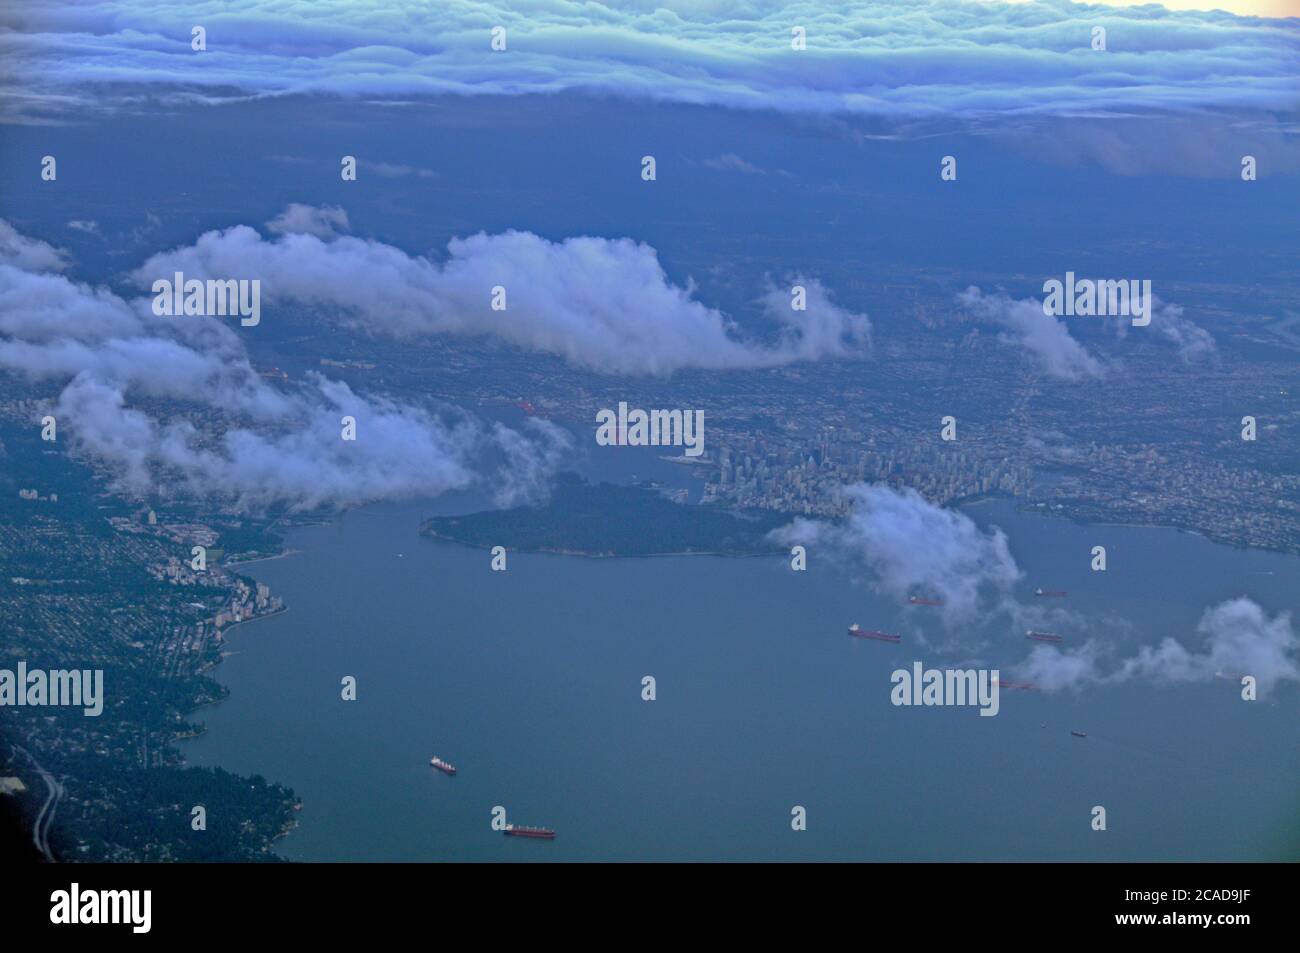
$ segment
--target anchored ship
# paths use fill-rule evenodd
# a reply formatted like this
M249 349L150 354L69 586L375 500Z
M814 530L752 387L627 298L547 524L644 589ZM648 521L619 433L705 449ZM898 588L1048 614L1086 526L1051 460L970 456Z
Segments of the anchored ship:
M1031 630L1027 630L1025 634L1026 638L1034 641L1058 643L1063 641L1063 637L1057 634Z
M854 637L867 639L871 639L896 643L901 642L901 636L895 634L883 632L875 630L867 630L861 629L858 623L853 623L848 630L848 634Z
M1087 732L1078 730L1072 730L1071 734L1076 737L1083 738L1087 738Z
M539 827L531 827L511 824L507 824L503 831L506 836L513 836L544 839L555 839L555 831L550 829Z
M1040 597L1064 597L1067 595L1067 591L1061 590L1048 590L1036 587L1034 595Z
M1016 682L1003 680L999 680L998 684L1001 689L1012 689L1032 691L1038 690L1036 684L1029 682Z
M934 598L925 598L913 595L908 597L908 603L912 605L931 606L941 606L944 604L942 599Z
M438 757L433 757L430 762L431 766L441 771L450 776L454 776L457 772L457 769L449 763Z

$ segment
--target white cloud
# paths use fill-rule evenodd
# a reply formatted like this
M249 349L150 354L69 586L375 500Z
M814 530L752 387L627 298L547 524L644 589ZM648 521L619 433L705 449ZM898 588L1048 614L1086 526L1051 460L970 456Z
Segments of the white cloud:
M829 290L816 278L795 277L784 287L771 286L762 299L764 310L768 316L783 326L783 351L791 357L811 361L827 357L856 357L869 352L871 345L871 323L865 314L848 311L832 302ZM797 311L792 308L792 289L797 286L805 288L805 310Z
M282 212L266 223L267 230L277 234L306 234L327 240L351 229L346 211L340 207L334 206L317 207L293 202Z
M1165 638L1155 646L1145 645L1136 654L1106 669L1099 647L1092 640L1077 649L1062 650L1045 645L1036 647L1016 671L1017 676L1031 680L1044 690L1075 689L1092 684L1110 684L1140 679L1162 684L1205 682L1221 675L1235 681L1241 674L1255 677L1261 698L1283 682L1300 680L1300 668L1297 664L1298 643L1288 612L1270 618L1262 606L1247 597L1238 597L1205 610L1196 630L1202 645L1190 648L1175 638Z
M942 616L952 623L973 616L985 594L1002 602L1021 574L1009 550L1006 535L998 529L981 530L968 515L931 504L913 489L895 490L883 485L858 484L843 490L852 507L849 516L841 524L801 519L774 532L773 538L782 543L825 546L868 567L876 589L901 600L912 594L937 595L943 598Z
M762 169L733 153L728 153L704 160L703 165L716 171L731 172L738 172L748 174L764 174Z
M406 98L443 94L510 95L568 90L744 108L898 117L1141 114L1156 110L1186 113L1207 109L1289 112L1297 104L1294 80L1299 40L1293 25L1214 12L1171 12L1155 5L1121 8L1061 2L1005 3L964 0L872 0L851 4L786 0L633 0L607 4L585 0L540 0L527 4L397 0L377 6L330 0L287 5L245 0L183 10L161 0L104 0L91 5L52 0L37 6L16 6L2 16L4 52L13 65L17 94L7 100L11 115L83 109L99 98L125 102L145 89L163 96L216 99L308 92ZM200 18L208 32L208 50L197 55L190 49L190 27ZM489 29L506 26L510 50L504 55L489 50ZM1097 55L1088 46L1094 25L1108 28L1108 51ZM800 53L790 49L791 26L805 26L809 47Z
M55 272L64 270L67 265L67 257L65 252L43 241L26 237L17 232L9 222L0 219L0 264L8 265L25 271L36 272Z
M397 163L376 162L374 163L362 163L363 169L368 169L385 178L401 178L411 176L423 179L428 179L436 177L434 170Z
M1098 659L1099 649L1095 642L1089 640L1077 649L1062 650L1046 645L1038 645L1033 648L1025 661L1014 669L1016 677L1030 682L1043 691L1053 692L1068 689L1076 689L1098 681Z
M1034 299L1014 300L1004 293L985 295L979 288L972 286L956 297L961 306L980 319L996 323L1007 329L1007 338L1034 355L1045 372L1053 377L1069 380L1103 376L1105 367L1071 336L1063 321L1044 313L1042 303Z
M58 381L62 390L53 405L62 437L75 452L108 469L117 488L133 495L203 497L253 511L277 504L297 509L352 505L375 500L429 496L489 479L502 504L537 497L568 443L567 434L543 421L529 421L525 432L488 424L456 408L417 404L353 392L347 385L312 373L294 387L278 388L263 380L250 364L239 334L217 318L157 318L147 298L128 302L109 292L36 269L63 266L48 245L21 237L4 222L0 227L0 367L34 379ZM356 417L357 440L341 440L341 416ZM167 416L155 417L147 398L166 399Z
M1184 316L1184 309L1179 305L1165 302L1153 295L1151 324L1147 330L1173 344L1182 360L1188 364L1214 359L1218 352L1217 343L1210 333ZM1122 340L1130 333L1138 334L1138 330L1130 331L1131 322L1127 319L1112 319L1117 334Z
M250 227L238 226L201 235L193 245L152 256L134 275L143 287L178 270L197 278L236 276L261 279L262 305L291 303L320 309L327 316L371 333L397 336L446 335L492 335L521 348L557 355L577 366L612 374L668 374L684 368L743 369L862 354L870 341L867 318L837 308L819 282L808 281L808 311L791 312L788 298L768 310L782 325L781 339L771 347L741 338L732 319L694 299L694 287L670 282L651 246L628 239L576 237L553 242L528 232L482 233L450 241L444 262L411 255L388 244L344 236L326 243L308 234L290 234L268 241ZM490 306L492 288L505 287L507 310L494 312Z
M1300 670L1297 666L1297 641L1288 612L1270 619L1263 608L1251 599L1240 597L1206 610L1196 630L1203 641L1203 649L1189 649L1175 639L1167 638L1154 648L1144 647L1138 655L1126 661L1116 677L1147 677L1166 682L1202 681L1213 677L1216 673L1253 675L1257 680L1262 695L1283 681L1300 681Z

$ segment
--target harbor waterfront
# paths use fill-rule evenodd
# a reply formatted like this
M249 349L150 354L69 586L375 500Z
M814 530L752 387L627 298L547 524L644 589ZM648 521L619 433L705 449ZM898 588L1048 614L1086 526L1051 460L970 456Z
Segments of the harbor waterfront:
M1004 691L997 718L970 717L969 709L892 706L890 673L921 659L946 666L996 668L1009 680L1031 647L1005 614L946 629L934 611L873 592L857 572L810 551L808 572L792 572L783 557L595 559L511 552L506 572L491 572L488 552L417 536L420 520L433 513L469 512L482 503L461 495L422 504L372 506L288 535L294 555L248 568L294 610L232 634L233 655L215 672L232 694L200 715L208 731L183 745L189 762L263 775L292 786L304 802L299 828L275 847L292 860L1283 860L1300 855L1296 685L1284 682L1259 702L1245 702L1229 680L1165 685L1136 680L1062 692ZM1086 618L1088 634L1124 658L1171 635L1193 648L1204 609L1243 594L1274 613L1299 609L1300 563L1295 557L1223 546L1177 530L1074 524L990 500L963 508L979 525L1000 525L1025 576L1013 594L1027 604L1042 580L1069 594L1053 601ZM491 823L499 806L510 824L554 830L554 842L503 836ZM902 635L900 644L846 637L852 622ZM1108 572L1090 573L1086 555L1101 540L1112 555ZM1109 829L1093 831L1091 810L1105 806ZM356 701L341 700L343 677L356 678ZM430 766L435 756L457 766L454 779ZM807 830L792 830L794 808L806 809ZM645 675L655 678L656 698L642 700Z

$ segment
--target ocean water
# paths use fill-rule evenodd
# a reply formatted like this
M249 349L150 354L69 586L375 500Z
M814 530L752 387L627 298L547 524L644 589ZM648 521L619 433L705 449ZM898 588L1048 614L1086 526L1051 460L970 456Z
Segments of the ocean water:
M488 553L417 536L421 515L474 509L482 502L462 495L424 504L377 506L349 513L334 525L294 530L287 543L300 553L246 568L287 600L288 613L235 628L217 677L233 690L229 700L197 714L209 730L183 747L190 762L261 774L294 787L304 802L299 828L276 846L293 860L1256 860L1300 857L1300 692L1291 684L1252 704L1228 681L1162 687L1141 681L1056 694L1004 691L996 718L958 707L894 707L889 673L913 665L999 667L1005 679L1031 647L1005 614L973 627L945 628L936 614L872 592L861 577L812 550L807 573L792 572L784 558L679 557L607 560L511 553L507 572L490 572ZM1246 594L1273 612L1300 609L1300 559L1233 549L1175 530L1080 525L990 501L965 508L978 523L1004 528L1025 577L1016 595L1030 605L1034 586L1066 589L1076 625L1121 658L1170 634L1191 645L1204 608ZM507 838L489 827L496 805L515 823L555 828L553 843ZM844 629L851 621L904 634L899 645L849 639ZM1109 548L1109 571L1090 573L1087 553L1098 542ZM358 679L358 700L342 702L339 681L347 674ZM429 768L435 754L460 768L453 779ZM1092 806L1106 807L1108 830L1091 830ZM644 675L657 679L657 700L640 698ZM793 807L806 808L807 830L791 830Z

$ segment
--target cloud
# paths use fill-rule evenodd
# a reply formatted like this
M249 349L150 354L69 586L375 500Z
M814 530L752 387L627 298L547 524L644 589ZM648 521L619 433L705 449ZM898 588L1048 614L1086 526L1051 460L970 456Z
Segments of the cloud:
M1080 451L1069 443L1069 438L1064 433L1054 430L1049 430L1039 433L1028 433L1025 438L1025 446L1033 454L1055 464L1067 464L1075 462L1081 457Z
M145 210L145 223L132 228L131 236L134 243L139 244L143 243L148 240L151 234L161 227L162 223L160 218L156 214L150 210Z
M44 344L60 340L99 342L121 335L140 334L141 319L126 302L107 291L73 283L61 275L35 270L42 265L63 268L63 259L48 260L54 250L29 252L26 259L7 257L4 248L4 231L8 224L0 222L0 335L4 335L4 345L29 342ZM16 265L10 261L24 262Z
M66 224L70 229L83 232L98 237L102 237L99 225L95 220L71 220Z
M1171 342L1184 362L1190 364L1214 359L1218 352L1217 344L1211 333L1184 317L1184 309L1179 305L1164 302L1157 297L1153 296L1151 321L1149 331ZM1113 321L1118 336L1123 340L1130 332L1131 322L1127 319L1117 319Z
M1249 598L1240 597L1206 610L1196 629L1204 644L1201 650L1189 649L1175 639L1167 638L1154 648L1144 647L1138 655L1126 661L1117 674L1119 678L1146 677L1167 683L1205 681L1219 674L1249 674L1256 678L1261 694L1266 694L1282 681L1300 681L1296 658L1298 645L1289 614L1284 612L1271 619L1260 605Z
M241 510L260 511L279 503L306 510L380 500L434 496L451 489L472 486L480 477L474 470L476 455L489 449L526 451L512 456L504 472L511 485L497 497L504 504L515 503L544 484L532 463L557 456L549 451L537 452L526 438L505 428L495 433L471 417L445 419L427 410L382 398L357 396L344 384L311 374L301 410L286 426L262 429L229 426L216 439L187 420L156 421L140 410L126 407L123 391L93 377L77 376L60 395L55 411L77 448L114 470L117 488L130 493L220 499ZM358 439L349 442L339 438L342 414L356 417ZM501 431L510 435L510 443L500 444Z
M1154 646L1148 645L1106 670L1099 646L1091 640L1077 649L1063 650L1044 645L1036 647L1016 671L1017 676L1032 681L1045 690L1076 689L1092 684L1112 684L1141 679L1163 684L1206 682L1220 675L1234 679L1242 674L1255 677L1261 698L1285 681L1300 681L1297 652L1300 647L1287 612L1271 618L1257 602L1241 596L1205 610L1196 630L1203 645L1191 648L1171 637Z
M871 325L867 315L842 309L832 301L829 292L819 280L814 278L796 277L783 289L771 285L761 301L766 315L783 326L782 350L793 359L813 361L827 357L854 357L869 353L871 346ZM792 291L796 287L804 288L804 311L794 311Z
M178 270L194 278L260 278L263 304L301 305L369 333L403 337L434 335L491 335L518 347L556 355L575 365L604 373L666 375L685 368L747 369L861 354L870 342L867 318L836 308L819 282L808 280L808 311L791 312L788 298L769 309L781 326L780 339L773 347L740 338L733 320L694 299L694 286L673 284L664 272L653 247L624 238L575 237L553 242L529 232L482 233L450 241L444 262L418 257L384 243L345 236L326 243L313 235L294 233L270 241L245 225L202 234L194 244L153 256L134 275L143 288ZM491 309L492 288L499 286L506 290L506 310Z
M162 0L106 0L93 4L54 1L13 7L0 18L5 56L13 65L13 93L6 101L10 116L29 119L136 101L142 93L186 102L305 93L411 99L445 94L502 96L570 90L656 100L809 113L899 117L1147 114L1212 110L1291 111L1296 105L1295 77L1300 37L1288 21L1237 17L1221 11L1172 12L1156 5L1120 8L1060 2L1008 3L967 0L872 0L851 4L781 0L631 0L625 3L543 0L523 5L490 2L439 4L398 0L377 7L332 0L286 6L258 0L237 0L200 11L182 11ZM207 28L208 50L194 53L189 31L197 19ZM1095 53L1089 46L1094 25L1107 28L1107 51ZM489 30L506 27L508 51L492 53ZM807 31L807 50L791 50L791 29L798 24Z
M1070 334L1064 320L1044 314L1042 302L1034 298L1014 299L1002 292L986 295L978 287L972 286L957 296L958 304L976 318L998 324L1008 330L1006 338L1034 355L1045 372L1054 377L1067 380L1104 376L1107 367ZM1150 326L1131 333L1151 334L1171 342L1184 362L1191 363L1213 359L1217 353L1217 344L1211 334L1185 317L1182 306L1165 302L1152 295ZM1114 328L1121 340L1130 333L1131 318L1108 316L1101 319Z
M958 303L977 318L1001 325L1009 332L1003 337L1022 347L1037 358L1041 367L1049 376L1067 380L1104 376L1104 366L1072 337L1063 321L1044 313L1042 303L1032 298L1016 300L1001 292L986 296L978 287L972 286L957 296Z
M266 223L267 230L277 234L307 234L322 239L328 239L350 230L348 216L345 210L336 206L316 207L298 203L292 203L282 212Z
M362 167L373 171L378 175L385 178L399 178L411 176L424 179L436 178L437 173L430 169L401 164L382 162L375 163L363 163Z
M860 484L842 490L851 506L848 518L838 523L800 518L768 535L775 542L786 546L803 545L866 567L875 590L900 600L917 593L943 598L942 617L949 625L970 620L979 611L1007 613L1016 629L1082 630L1087 620L1066 610L1018 604L1009 593L1022 574L1011 555L1005 534L995 527L983 531L965 514L928 503L915 490ZM1197 627L1201 645L1190 648L1171 637L1116 662L1105 646L1090 638L1072 649L1039 643L1013 670L1014 675L1048 692L1143 680L1166 684L1201 682L1220 676L1253 675L1262 697L1283 682L1300 680L1300 645L1287 612L1271 618L1259 604L1241 596L1205 610ZM1123 619L1109 619L1104 622L1111 631L1132 629Z
M0 222L0 367L36 380L55 380L61 389L52 409L73 452L106 469L115 488L134 496L195 497L216 500L241 510L260 511L274 505L302 509L436 495L449 489L489 482L503 505L538 497L570 441L563 431L542 421L530 421L523 432L487 423L457 408L413 403L357 393L343 383L313 373L291 388L274 387L254 371L238 333L219 319L192 316L181 319L154 317L147 297L128 302L105 289L75 283L61 275L14 266L16 260L36 268L60 266L48 246L21 237ZM341 417L355 417L357 440L341 440ZM157 413L158 400L166 400L166 416Z
M1183 310L1181 306L1172 304L1163 305L1157 301L1157 305L1153 315L1152 326L1157 333L1171 341L1176 347L1181 358L1188 363L1210 358L1217 353L1217 345L1213 337L1209 332L1183 317Z
M763 174L763 170L733 153L727 153L703 161L703 166L717 171L730 172L738 172L748 174Z
M1025 661L1014 669L1016 677L1030 682L1042 690L1052 692L1068 689L1077 689L1088 683L1098 682L1098 659L1099 649L1095 642L1090 640L1078 648L1062 651L1046 645L1036 645Z
M65 252L43 241L26 237L17 232L9 222L0 219L0 264L31 272L55 272L64 270L67 265L67 257Z
M895 490L883 485L858 484L842 490L851 507L848 518L840 523L800 519L773 532L773 539L783 544L823 545L868 567L874 588L900 600L911 594L938 595L945 601L941 613L950 623L969 618L978 609L982 595L991 595L1002 601L1021 574L1009 550L1006 535L996 527L984 532L965 514L929 503L913 489Z

